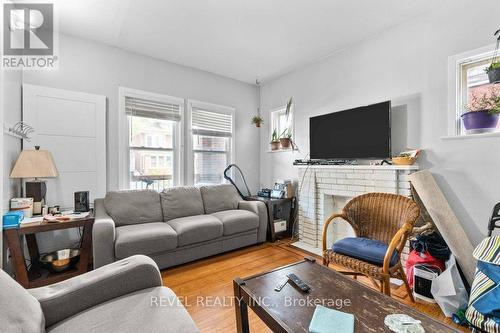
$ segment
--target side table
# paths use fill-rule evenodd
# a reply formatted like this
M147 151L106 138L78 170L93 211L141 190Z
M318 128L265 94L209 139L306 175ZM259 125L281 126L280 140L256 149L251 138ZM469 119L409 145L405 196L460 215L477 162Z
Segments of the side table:
M7 244L10 250L16 280L25 288L35 288L62 281L88 271L89 261L91 256L93 217L85 217L87 218L75 219L64 222L35 222L24 225L21 224L18 228L8 229L4 230L7 240ZM74 228L78 228L83 227L81 247L80 250L80 258L75 268L62 272L56 273L52 273L40 267L38 260L40 255L36 238L36 233ZM29 268L26 265L24 253L21 238L25 234L31 264Z
M293 205L295 202L295 197L287 198L270 198L254 196L246 197L246 200L253 201L261 201L266 205L268 213L268 228L270 236L270 240L273 242L279 238L288 237L292 235L291 225L292 219ZM280 232L275 232L275 220L279 219L286 220L286 231Z

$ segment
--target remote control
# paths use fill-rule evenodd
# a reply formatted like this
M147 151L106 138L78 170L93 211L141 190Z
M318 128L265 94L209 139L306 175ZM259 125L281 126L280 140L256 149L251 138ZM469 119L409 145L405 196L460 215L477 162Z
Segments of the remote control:
M311 288L298 277L294 274L288 274L287 277L298 287L304 292L309 292Z
M282 288L287 284L289 279L287 278L286 278L275 286L274 290L278 292L281 291Z

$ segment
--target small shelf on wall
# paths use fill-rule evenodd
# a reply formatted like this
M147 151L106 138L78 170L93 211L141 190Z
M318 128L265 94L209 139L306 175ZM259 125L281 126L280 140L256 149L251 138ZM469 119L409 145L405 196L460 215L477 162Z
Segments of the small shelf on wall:
M465 134L446 136L440 138L443 140L456 140L478 138L498 137L500 137L500 131L497 131L493 132L477 133L469 134Z

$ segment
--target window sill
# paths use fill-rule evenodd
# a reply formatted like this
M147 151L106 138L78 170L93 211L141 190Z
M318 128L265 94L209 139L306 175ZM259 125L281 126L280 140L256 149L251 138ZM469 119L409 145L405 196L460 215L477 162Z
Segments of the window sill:
M285 149L269 150L266 152L270 153L274 153L289 152L298 151L298 149L294 149L290 148L289 149Z
M500 137L500 131L496 132L483 133L469 134L458 135L450 136L446 136L440 138L443 140L459 140L468 139L481 138L496 137Z

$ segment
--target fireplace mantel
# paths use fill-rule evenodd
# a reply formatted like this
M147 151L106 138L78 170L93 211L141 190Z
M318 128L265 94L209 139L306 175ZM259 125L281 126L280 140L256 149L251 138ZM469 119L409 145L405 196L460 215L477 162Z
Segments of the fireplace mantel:
M339 210L343 207L333 207L335 202L343 204L353 197L370 192L378 192L391 193L410 196L410 188L409 175L420 168L416 165L406 166L384 165L302 165L297 167L299 175L298 193L299 209L299 241L293 245L314 253L321 254L321 239L324 220L335 210ZM333 241L347 235L332 234Z
M419 170L419 166L416 164L411 165L300 165L294 166L299 169L335 169L346 170L350 169L355 170L381 170L385 171L390 170L404 170L415 171Z

